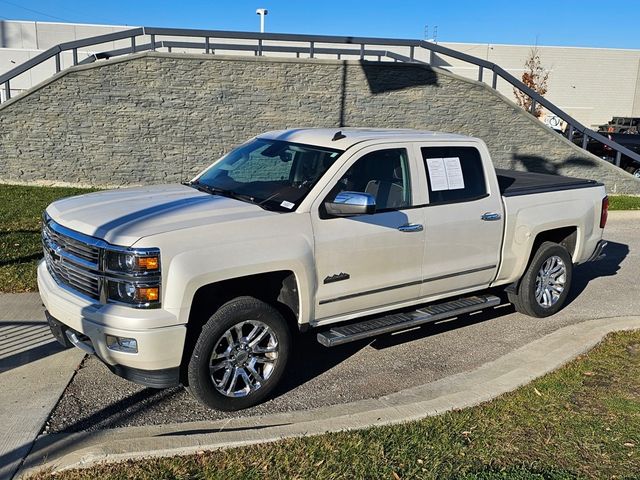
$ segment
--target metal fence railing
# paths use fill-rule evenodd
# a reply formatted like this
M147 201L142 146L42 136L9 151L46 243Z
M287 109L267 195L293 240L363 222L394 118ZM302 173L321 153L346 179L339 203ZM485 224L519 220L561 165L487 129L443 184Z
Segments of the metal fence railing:
M576 133L582 135L581 147L585 150L590 142L598 142L615 152L615 164L620 166L622 154L640 163L640 155L595 131L588 128L494 63L433 43L420 40L265 33L141 27L59 44L41 53L0 76L0 86L4 86L4 101L11 99L11 82L19 76L53 59L55 74L62 70L61 56L70 52L72 57L72 65L86 64L100 60L143 51L168 50L196 50L211 54L221 51L250 52L257 56L273 54L289 54L314 58L320 55L365 60L375 59L381 61L410 62L434 64L435 55L446 56L476 66L478 81L485 81L485 73L490 75L491 87L496 89L499 80L505 81L531 98L531 111L540 105L567 123L567 138L572 142ZM80 50L116 42L126 45L79 58ZM397 53L402 49L406 54Z

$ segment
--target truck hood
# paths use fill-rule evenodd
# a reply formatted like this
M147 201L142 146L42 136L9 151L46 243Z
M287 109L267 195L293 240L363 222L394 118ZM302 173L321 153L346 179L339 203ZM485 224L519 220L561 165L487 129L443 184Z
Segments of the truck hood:
M205 193L184 185L158 185L156 186L111 190L62 199L51 204L47 209L48 215L55 221L65 227L106 241L115 245L131 246L141 238L165 232L205 225L280 214L266 211L256 205L229 198Z

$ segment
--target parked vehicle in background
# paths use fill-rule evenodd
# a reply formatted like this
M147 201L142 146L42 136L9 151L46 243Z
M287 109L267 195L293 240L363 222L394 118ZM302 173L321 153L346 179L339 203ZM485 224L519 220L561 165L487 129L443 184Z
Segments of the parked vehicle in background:
M598 132L603 133L617 134L621 133L638 134L640 126L640 117L614 117L606 124L600 125L598 128Z
M616 152L611 148L594 139L589 139L586 149L600 158L616 165L640 179L640 162L625 155L620 156L619 164L616 163ZM640 135L628 133L610 133L600 132L606 137L622 146L627 148L633 152L640 154ZM581 146L583 137L582 134L575 133L573 140L574 143Z
M337 129L296 129L265 133L234 149L187 184L154 186L98 192L53 202L46 210L42 229L45 259L38 267L38 285L52 331L59 341L97 355L114 373L140 384L158 388L184 384L195 397L209 407L225 410L245 409L267 398L283 376L291 350L301 331L316 329L318 342L330 347L496 306L508 298L518 311L533 317L547 317L561 310L568 296L574 265L599 258L606 243L601 239L609 208L604 186L596 181L495 169L486 145L479 139L458 135L408 130Z

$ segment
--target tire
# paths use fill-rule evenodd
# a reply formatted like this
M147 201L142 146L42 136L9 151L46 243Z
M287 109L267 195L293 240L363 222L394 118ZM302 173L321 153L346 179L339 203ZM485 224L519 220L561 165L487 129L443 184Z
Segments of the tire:
M290 351L291 337L286 321L276 309L266 303L251 297L238 297L224 304L212 315L204 326L195 345L187 368L188 390L203 404L216 410L234 411L250 407L262 402L272 392L279 382L285 370Z
M508 292L508 298L518 312L537 318L548 317L558 312L564 305L571 285L573 264L571 257L564 246L551 242L543 242L534 255L530 264L522 278L517 293Z

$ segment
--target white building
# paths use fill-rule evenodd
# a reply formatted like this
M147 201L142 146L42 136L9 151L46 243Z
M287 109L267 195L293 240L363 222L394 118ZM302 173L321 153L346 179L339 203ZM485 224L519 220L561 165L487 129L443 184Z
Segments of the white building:
M542 65L550 71L547 98L586 126L595 126L605 123L614 116L640 116L640 50L539 46ZM5 72L47 49L60 43L115 32L133 27L127 26L96 25L22 21L0 21L0 74ZM444 46L496 63L517 78L521 77L531 46L456 43L440 42ZM12 96L50 77L55 71L54 62L47 62L11 81ZM446 57L439 56L433 64L466 77L477 79L477 67ZM124 40L94 46L78 53L80 60L90 54L128 46L130 42ZM512 87L502 80L498 85L498 90L510 99L514 99ZM61 54L61 68L72 65L72 56L70 52ZM417 59L426 60L426 52L417 52ZM491 83L491 72L486 72L483 80ZM398 53L407 54L405 49L399 49ZM4 90L0 89L0 95L4 96Z

